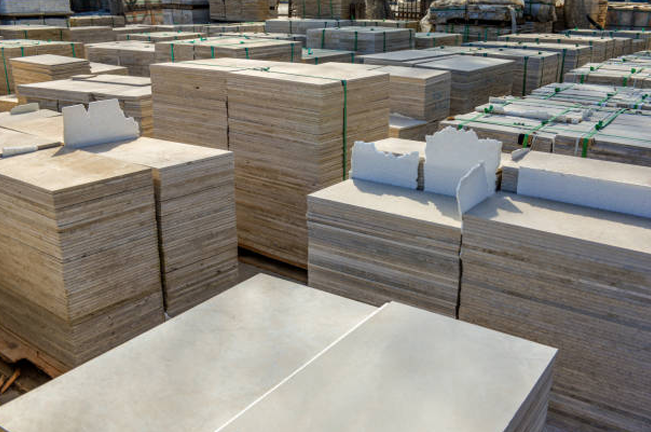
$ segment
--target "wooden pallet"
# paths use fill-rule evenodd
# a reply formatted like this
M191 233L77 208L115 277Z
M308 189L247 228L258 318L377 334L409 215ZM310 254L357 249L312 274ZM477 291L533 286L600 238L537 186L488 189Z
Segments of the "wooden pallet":
M55 378L60 375L69 370L69 368L53 358L31 346L21 338L8 330L0 327L0 358L5 361L12 364L17 363L22 360L27 360L49 376Z

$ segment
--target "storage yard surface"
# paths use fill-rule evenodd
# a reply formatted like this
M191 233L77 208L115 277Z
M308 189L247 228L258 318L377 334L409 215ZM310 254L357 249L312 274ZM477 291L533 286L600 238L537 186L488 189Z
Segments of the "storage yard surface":
M178 0L116 1L122 8L101 12L78 0L0 2L0 386L0 430L10 432L288 431L651 432L651 290L651 30L646 30L651 6L635 3L514 0L480 2L436 0L414 12L403 2L389 5L395 18L367 19L371 6L355 0L305 1L286 5L267 0Z

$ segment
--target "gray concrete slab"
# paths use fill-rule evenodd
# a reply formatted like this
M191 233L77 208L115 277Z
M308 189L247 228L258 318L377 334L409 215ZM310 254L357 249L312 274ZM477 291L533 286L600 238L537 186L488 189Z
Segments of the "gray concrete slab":
M332 347L222 428L219 432L400 432L479 432L508 430L509 424L543 374L547 377L557 350L549 347L432 313L391 302Z
M0 428L10 432L126 432L159 432L164 431L213 432L259 397L371 314L376 308L266 275L258 275L233 288L5 405L0 407Z

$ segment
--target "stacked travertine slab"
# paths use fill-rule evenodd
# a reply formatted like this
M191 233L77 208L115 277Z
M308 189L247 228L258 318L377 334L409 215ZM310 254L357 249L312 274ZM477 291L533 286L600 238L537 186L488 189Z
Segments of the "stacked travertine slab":
M272 3L267 0L209 0L210 15L210 19L214 21L241 21L239 22L264 21L267 19L272 19L277 17L277 7L272 7Z
M22 84L26 84L65 79L76 75L91 74L91 69L88 60L77 58L48 54L25 57L20 57L11 59L11 65L13 73L13 80L14 88Z
M415 64L428 62L438 58L451 56L456 54L456 51L447 49L447 47L441 47L434 49L404 50L392 52L372 54L363 55L357 57L357 61L367 64L405 66L414 66ZM473 48L453 47L467 51L471 51Z
M461 319L560 348L550 407L550 423L566 430L605 430L648 431L651 426L651 376L648 372L649 350L640 349L651 342L649 327L649 287L651 263L651 219L521 195L499 193L464 214L462 252L463 267L459 315ZM650 187L648 173L642 187ZM578 172L567 172L567 182ZM520 167L518 190L524 173ZM621 177L609 181L622 182Z
M244 59L296 62L300 62L301 56L302 42L296 41L241 37L237 35L232 36L214 37L203 39L184 41L163 42L156 44L156 62L163 62L171 61L175 62L192 60L228 57Z
M30 133L25 133L12 128L5 128L4 123L5 118L10 113L4 112L0 114L0 138L0 158L10 157L15 154L15 149L23 149L28 150L35 149L39 150L49 148L61 146L61 140L48 137L37 136Z
M461 239L461 226L455 198L442 195L361 180L348 180L312 194L308 198L309 259L308 272L310 286L379 306L389 301L394 300L454 317L458 301L460 267L459 254ZM418 152L419 143L412 149ZM381 142L377 149L384 149Z
M88 61L127 67L130 76L149 77L149 66L155 62L155 44L144 41L115 41L88 45L86 48Z
M453 33L428 32L415 33L415 48L420 49L431 48L441 46L453 46L460 45L462 40L462 35Z
M345 27L353 25L356 22L349 20L327 19L317 19L285 18L277 18L275 19L270 19L265 22L265 30L270 33L291 33L306 34L309 29L320 29L332 27Z
M564 81L577 83L600 84L614 86L641 88L647 88L651 87L651 73L649 69L635 65L632 65L625 63L590 63L580 68L574 69L566 74Z
M167 41L191 39L196 39L205 36L205 34L194 32L185 32L179 31L175 32L161 31L156 32L149 32L130 34L125 34L117 35L117 40L147 41L153 43Z
M90 62L90 74L95 75L107 74L114 75L128 75L128 68L123 66L110 65L101 63Z
M219 58L176 63L157 64L152 66L152 76L154 107L154 136L158 138L226 150L228 146L228 125L226 80L229 74L246 68L261 68L283 64L279 62L273 62L227 58Z
M0 326L20 338L24 343L56 361L64 369L72 368L164 321L155 219L154 193L151 170L143 166L116 161L82 152L54 148L0 160L0 197L2 201L0 265Z
M137 431L174 429L183 431L214 432L263 394L275 386L373 313L373 307L280 279L259 274L102 356L11 402L0 407L0 424L10 431L33 432L51 428L77 432L88 430L103 432L118 429ZM179 370L204 370L197 379L177 378ZM26 408L42 405L41 409Z
M353 51L360 54L369 54L404 50L414 48L414 29L402 28L378 27L332 27L334 28L313 29L307 30L307 37L306 48L320 48Z
M141 138L125 143L107 144L89 147L83 150L117 160L151 167L153 173L156 202L161 269L166 313L175 315L209 298L231 286L237 276L237 237L235 225L235 209L233 167L233 156L231 152L149 138Z
M450 113L455 114L468 112L478 105L487 102L490 96L498 96L512 94L513 76L510 72L514 65L513 61L504 59L454 55L434 60L429 62L416 64L415 67L421 68L450 71L451 75Z
M352 21L352 25L366 27L380 27L403 28L410 28L417 32L420 26L420 22L416 20L405 20L383 19L379 20L367 19L356 19Z
M300 267L307 267L307 230L306 215L308 194L338 182L347 175L352 147L356 140L370 141L387 137L389 112L389 75L333 63L318 66L290 64L269 67L263 70L244 70L229 74L227 79L229 148L235 153L236 175L237 225L240 246Z
M558 80L562 81L564 74L591 61L591 50L589 46L585 45L571 45L555 43L539 42L518 42L495 41L491 42L475 42L467 44L470 46L485 48L500 48L549 52L556 52L560 54Z
M406 428L413 431L497 431L540 432L544 431L553 362L558 350L393 302L385 306L304 368L298 371L219 430L226 432L253 432L263 430L328 432L335 429L345 432L359 431L360 427L379 432L389 432Z
M125 19L123 16L115 15L84 15L82 16L73 16L69 18L69 23L70 27L99 26L121 27L125 27Z
M113 41L116 39L115 35L112 30L112 27L108 26L85 26L81 27L71 27L64 30L63 35L63 40L70 41L75 41L87 44L90 43L97 43Z
M265 32L265 22L249 22L247 23L216 24L215 23L202 26L196 30L206 33L210 37L218 33L233 32L239 33L242 32Z
M364 7L364 3L357 0L334 0L330 1L320 0L306 0L305 2L301 2L294 5L295 9L295 15L302 18L338 20L356 20L355 12L350 9L357 10Z
M61 113L55 111L44 109L36 109L29 111L25 110L16 112L8 112L0 113L0 128L21 132L46 139L50 142L63 143L64 139L63 122Z
M572 29L565 32L575 35L581 35L599 37L619 37L632 39L632 47L636 47L640 45L635 41L643 41L643 46L642 50L651 49L651 31L635 30L607 30L585 29Z
M584 45L590 48L592 62L600 62L615 56L615 40L608 38L586 36L576 36L553 34L510 34L497 38L501 41L508 41L533 43L553 43L569 45Z
M276 40L297 41L301 42L301 46L304 47L306 40L306 36L301 34L270 33L264 32L258 32L260 33L252 32L237 33L233 32L225 32L223 33L216 33L211 37L240 37L248 39L271 39Z
M25 39L51 41L60 41L65 40L63 34L65 27L52 26L46 25L0 25L0 35L5 39Z
M13 84L13 80L11 64L11 58L49 54L80 58L84 58L84 45L76 42L54 42L23 40L0 40L0 56L2 57L3 67L0 67L0 94L10 94L15 92L15 88Z
M151 136L153 129L151 83L150 78L113 75L102 75L90 76L78 76L71 79L21 85L19 91L22 97L28 102L37 102L42 108L59 111L66 106L80 104L86 105L95 100L117 99L126 115L135 119L139 123L141 134Z
M139 24L130 24L123 27L116 27L112 29L115 39L121 35L151 32L157 31L160 26L153 25Z
M304 48L302 51L302 62L315 65L325 63L331 62L354 63L355 59L355 53L351 51L330 50L322 49L312 49Z

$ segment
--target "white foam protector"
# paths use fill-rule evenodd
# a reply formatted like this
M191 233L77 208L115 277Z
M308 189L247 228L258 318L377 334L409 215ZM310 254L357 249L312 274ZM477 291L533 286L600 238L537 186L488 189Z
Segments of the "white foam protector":
M626 164L538 152L531 152L518 163L519 169L517 187L518 194L639 216L651 218L651 168Z
M496 173L500 164L502 143L493 139L479 139L474 131L457 130L453 127L448 127L426 138L426 160L424 166L424 190L449 196L456 196L458 186L460 179L479 163L483 162L486 183L488 188L487 193L493 193L496 185Z
M121 141L136 139L139 135L139 126L133 118L126 117L121 109L117 98L90 103L87 111L83 105L76 105L63 108L64 126L64 141L66 146L78 148Z
M417 182L418 177L419 153L415 151L399 156L391 153L378 150L375 143L369 143L358 141L353 148L351 177L354 179L370 181L412 189L416 189L418 185Z
M468 171L460 180L458 184L456 194L459 213L461 215L486 199L492 194L486 180L484 163L480 162Z

